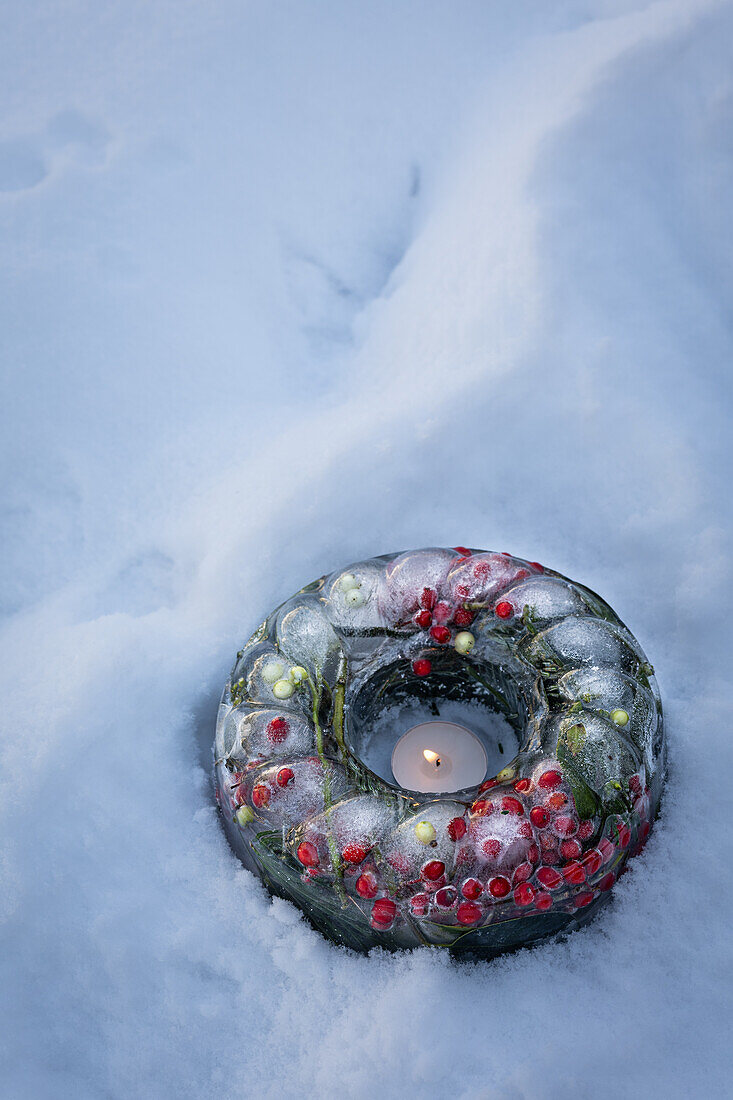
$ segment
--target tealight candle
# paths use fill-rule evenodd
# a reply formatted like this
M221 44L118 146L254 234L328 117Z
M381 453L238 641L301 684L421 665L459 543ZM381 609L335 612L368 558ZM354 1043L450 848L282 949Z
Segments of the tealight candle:
M401 788L422 793L450 793L479 784L485 777L487 769L487 754L479 738L468 728L452 722L437 720L418 724L407 731L394 746L391 763L394 779Z

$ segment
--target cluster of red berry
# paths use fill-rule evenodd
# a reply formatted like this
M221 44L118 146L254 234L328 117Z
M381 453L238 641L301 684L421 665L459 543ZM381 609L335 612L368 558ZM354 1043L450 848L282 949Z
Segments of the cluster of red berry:
M422 588L413 617L414 624L427 633L429 640L439 645L446 645L455 640L455 631L466 631L474 620L476 612L468 605L471 600L480 599L484 590L489 589L492 573L496 572L498 558L502 573L504 584L520 582L530 576L530 570L541 574L544 568L537 562L528 563L531 569L522 567L512 570L508 576L503 575L506 569L506 559L511 559L511 555L506 552L489 558L481 557L469 566L465 578L459 574L456 583L446 583L446 593L442 598L434 588ZM511 602L499 599L493 606L494 613L499 619L507 620L513 617L515 610ZM428 676L433 668L429 658L419 657L412 662L413 673L420 677ZM453 563L454 569L473 558L472 551L464 547L454 547L462 556Z
M495 905L502 904L502 916L511 916L506 907L522 912L544 912L558 906L570 911L583 908L612 887L618 875L608 866L630 847L632 833L627 820L619 815L611 818L601 837L597 821L579 818L571 791L558 766L543 770L535 780L523 776L509 785L486 780L466 817L454 817L446 826L447 837L458 846L451 872L441 858L428 858L415 874L408 858L397 851L384 861L364 843L346 844L341 851L347 878L355 875L353 889L358 898L372 902L370 917L372 928L387 931L399 917L402 905L412 918L471 927L493 920ZM297 857L311 878L321 862L318 844L306 839L297 849ZM647 798L637 775L629 786L637 801ZM641 820L637 834L641 844L648 834L648 820Z

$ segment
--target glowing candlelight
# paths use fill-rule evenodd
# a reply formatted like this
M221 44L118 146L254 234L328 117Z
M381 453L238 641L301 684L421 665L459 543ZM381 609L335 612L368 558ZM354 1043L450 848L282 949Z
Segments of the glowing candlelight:
M392 753L392 773L400 787L422 793L450 793L476 785L485 778L487 767L487 755L482 743L470 729L455 723L438 720L421 723L408 730L397 742Z

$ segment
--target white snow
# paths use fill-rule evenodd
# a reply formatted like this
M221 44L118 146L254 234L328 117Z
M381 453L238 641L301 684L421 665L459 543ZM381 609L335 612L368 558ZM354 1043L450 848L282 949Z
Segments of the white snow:
M0 37L0 330L3 344L2 465L2 755L0 765L0 1076L3 1095L14 1098L396 1096L522 1099L729 1096L731 829L730 555L733 11L730 1L676 0L346 3L46 0L5 6ZM632 628L655 665L665 702L672 764L662 815L646 850L595 923L561 942L473 968L436 953L356 958L323 942L288 903L274 901L233 858L218 824L207 776L218 697L235 651L268 611L314 577L387 550L450 544L481 546L543 561L601 593Z

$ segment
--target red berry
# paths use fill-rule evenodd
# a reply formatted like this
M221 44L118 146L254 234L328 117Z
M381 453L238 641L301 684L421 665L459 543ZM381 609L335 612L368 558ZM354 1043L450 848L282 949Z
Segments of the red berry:
M426 629L430 627L432 622L432 616L430 611L426 610L420 610L415 617L416 624L423 629Z
M421 872L423 877L431 881L435 881L441 878L445 872L445 866L443 862L437 860L433 860L426 863L423 867Z
M609 872L599 881L598 886L599 889L604 892L610 890L614 884L615 880L615 876L613 872Z
M298 846L297 853L298 860L306 867L313 867L317 866L319 862L318 854L315 844L305 841Z
M484 792L496 786L498 782L495 778L484 781L480 786L479 791L480 793Z
M366 857L367 851L363 846L356 844L348 844L343 850L342 854L345 861L352 864L360 864Z
M514 614L512 604L507 601L501 601L495 605L495 614L502 619L509 619Z
M500 853L502 846L500 840L493 838L488 838L482 842L482 849L488 858L496 859Z
M524 777L518 779L514 782L513 787L516 792L525 794L530 793L533 789L533 785L531 779Z
M373 905L371 914L372 924L385 929L390 927L394 920L396 915L396 906L395 902L385 896L376 900Z
M282 767L277 773L276 778L276 782L279 787L284 788L294 781L295 775L292 769L288 767Z
M491 879L488 884L489 893L496 898L502 898L507 896L511 889L509 881L504 876L498 876Z
M539 850L536 844L532 843L527 850L527 857L530 862L534 864L539 861Z
M642 824L639 830L639 839L642 844L646 842L651 831L651 824L648 820L642 823Z
M573 838L562 842L559 847L563 859L570 860L576 859L581 854L582 846L577 839Z
M598 849L602 856L604 864L605 863L609 862L613 857L615 853L615 848L611 841L607 837L603 837L598 844Z
M546 805L552 810L556 810L560 809L566 805L568 801L567 796L561 792L554 792L547 798Z
M507 796L502 799L501 806L501 812L511 814L518 816L523 816L524 812L524 808L521 801L511 796Z
M592 848L583 858L581 862L588 875L594 875L601 867L603 862L603 858L600 851Z
M632 792L637 796L641 795L642 791L640 779L639 775L632 775L629 780L629 787Z
M627 826L622 826L619 830L619 843L622 848L626 848L629 844L631 835L630 831Z
M483 891L483 885L475 878L469 878L464 881L461 890L463 897L470 901L474 901L479 898Z
M370 871L365 871L356 879L355 886L356 891L362 898L369 899L373 898L376 894L378 886L376 875Z
M553 902L550 894L545 892L541 892L536 895L535 902L535 906L539 911L544 911L552 907Z
M491 566L489 562L485 561L479 561L474 567L473 571L476 578L480 581L485 581L491 571Z
M540 883L548 889L553 890L558 888L562 883L562 877L553 867L543 866L538 869L537 874L537 878Z
M432 589L428 588L424 588L420 598L420 603L421 607L429 611L433 610L437 601L437 593Z
M408 861L402 853L396 852L386 857L387 862L398 875L404 879L408 878L411 869Z
M527 882L523 882L515 888L513 895L515 903L519 906L525 907L531 905L534 900L535 894L534 886Z
M532 827L529 821L524 820L519 826L517 831L519 836L526 839L530 839L533 835Z
M456 888L451 885L442 887L434 894L435 902L440 908L447 909L451 908L455 905L458 895Z
M553 828L557 835L561 837L568 837L572 836L577 832L578 826L577 820L573 816L567 815L556 815L552 823Z
M270 793L267 787L262 784L258 784L254 786L252 793L252 803L257 808L264 808L269 804L270 798Z
M548 824L549 820L549 815L546 809L542 807L534 807L530 812L530 820L535 827L542 828Z
M434 640L440 644L445 644L449 642L451 637L451 633L449 628L445 626L433 626L430 630L430 635Z
M527 881L532 875L533 868L531 862L523 862L517 866L514 872L513 879L514 884Z
M584 869L577 861L573 861L563 866L562 873L566 881L574 885L578 885L586 881L586 874Z
M456 920L462 925L468 926L478 923L482 915L481 907L470 901L461 903L456 910Z
M289 723L284 717L277 717L269 722L267 729L267 737L271 744L280 744L286 740L289 730Z
M429 902L429 895L426 893L417 893L410 900L410 908L413 916L420 917L425 916Z
M456 626L463 627L470 625L473 620L474 616L473 612L465 608L458 608L455 613L453 620Z
M594 833L594 825L592 821L588 820L584 820L580 822L577 835L580 840L586 840Z
M478 816L486 816L493 812L494 806L492 802L484 799L479 799L474 802L471 807L471 812Z
M448 836L453 841L457 841L465 835L466 831L466 821L462 818L458 817L451 820L447 827Z
M449 604L443 601L439 601L435 606L433 614L434 619L437 624L444 624L448 622L451 616L451 608Z
M412 666L413 672L420 677L427 677L431 671L431 662L427 659L424 658L413 661Z
M573 904L577 908L585 907L593 901L594 895L592 891L588 891L577 895L573 900Z
M540 563L536 562L529 562L528 564L534 568L537 572L544 573L544 568Z
M553 789L558 786L562 781L562 775L560 771L556 770L548 770L539 777L538 784L539 787L545 790Z
M451 548L464 557L471 557L471 550L463 546L458 546Z

